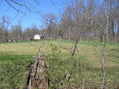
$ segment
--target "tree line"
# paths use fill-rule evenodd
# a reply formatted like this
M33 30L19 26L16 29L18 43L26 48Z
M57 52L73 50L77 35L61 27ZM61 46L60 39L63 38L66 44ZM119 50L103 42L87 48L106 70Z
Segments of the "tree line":
M52 14L48 15L45 21L47 22L47 31L50 36L54 38L54 37L59 38L71 40L77 39L86 40L98 40L102 41L103 39L103 34L105 34L107 41L111 41L118 42L119 40L119 0L102 0L99 4L99 1L97 0L73 0L70 5L69 5L65 8L63 13L61 17L61 19L58 23L56 16ZM107 27L107 23L108 21L108 25ZM105 30L106 29L108 30Z
M10 40L8 39L17 40L31 40L34 34L42 34L45 38L50 39L59 39L74 40L78 39L83 40L97 40L102 41L103 39L103 35L105 35L108 42L119 42L119 0L103 0L100 2L97 0L72 0L70 4L66 7L65 7L63 12L60 18L60 21L57 17L57 16L52 13L51 13L44 15L43 19L45 27L44 29L40 29L34 26L30 28L28 28L23 31L22 27L19 25L12 26L9 31L8 25L10 25L5 17L3 17L0 25L0 42L4 42ZM107 27L107 23L108 21L108 25ZM105 30L106 29L108 30Z
M3 17L2 19L2 23L0 25L0 42L8 42L13 41L28 40L32 40L34 35L36 34L40 34L40 33L39 29L35 26L33 26L29 28L27 28L23 30L22 26L18 24L19 25L14 25L9 28L8 25L8 23L4 22L3 21ZM4 18L6 18L5 16Z

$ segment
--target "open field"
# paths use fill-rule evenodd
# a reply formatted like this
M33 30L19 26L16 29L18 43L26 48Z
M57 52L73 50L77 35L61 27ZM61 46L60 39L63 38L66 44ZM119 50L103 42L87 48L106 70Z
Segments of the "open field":
M101 59L102 51L101 53L102 48L102 44L98 42L89 42L83 41L78 44L78 50L75 56L73 58L71 55L72 48L74 44L72 41L56 40L58 41L34 41L28 42L8 43L1 43L0 46L0 89L10 89L17 88L21 89L25 86L26 80L26 75L28 71L28 65L34 61L34 56L38 55L39 51L45 55L47 59L48 69L49 71L48 76L51 81L52 81L50 85L51 85L52 88L57 87L62 87L70 83L71 84L75 84L79 85L82 80L89 81L100 82L101 80ZM118 44L107 43L106 48L106 81L111 83L113 85L119 84L119 44L117 43ZM69 72L71 79L68 81L64 78L65 74L68 74ZM59 83L63 83L63 85L61 84Z

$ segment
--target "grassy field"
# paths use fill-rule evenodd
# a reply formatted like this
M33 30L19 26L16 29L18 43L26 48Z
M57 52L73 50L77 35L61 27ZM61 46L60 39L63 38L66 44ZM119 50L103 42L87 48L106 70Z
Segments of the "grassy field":
M25 85L26 81L26 77L28 70L28 65L32 62L34 61L34 56L38 55L39 50L43 54L47 57L48 71L49 69L48 76L51 81L52 79L50 86L51 88L58 87L62 87L68 84L74 84L78 85L83 80L89 81L100 82L101 80L101 59L102 51L101 53L102 48L102 44L98 42L93 42L81 41L78 45L78 50L75 56L73 58L71 55L72 48L74 44L72 41L56 40L58 41L49 41L45 40L43 41L35 41L27 42L7 43L1 43L0 46L0 89L10 89L17 88L22 89ZM106 81L111 83L113 85L119 84L119 44L109 43L107 43L106 46ZM67 74L70 74L71 78L68 82L64 77Z

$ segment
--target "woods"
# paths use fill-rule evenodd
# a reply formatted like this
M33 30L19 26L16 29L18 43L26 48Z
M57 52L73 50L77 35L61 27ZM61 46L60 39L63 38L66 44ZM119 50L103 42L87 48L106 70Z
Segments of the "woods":
M66 7L65 7L61 17L57 17L55 14L51 13L49 13L43 16L43 22L45 26L45 28L40 28L33 26L29 28L23 29L19 24L8 29L10 22L5 15L1 20L0 30L1 38L0 40L4 42L5 40L6 42L8 37L9 38L8 40L12 39L17 40L30 40L33 36L35 34L39 34L39 33L45 36L46 39L59 39L74 40L78 38L78 39L80 38L82 40L95 40L102 41L103 39L103 34L106 34L106 39L107 37L108 42L118 42L119 40L119 0L101 0L103 1L89 0L86 1L82 0L74 0ZM107 21L108 19L108 26L106 25ZM14 34L11 38L10 34ZM106 31L105 33L105 29L107 29ZM59 19L61 20L58 20Z

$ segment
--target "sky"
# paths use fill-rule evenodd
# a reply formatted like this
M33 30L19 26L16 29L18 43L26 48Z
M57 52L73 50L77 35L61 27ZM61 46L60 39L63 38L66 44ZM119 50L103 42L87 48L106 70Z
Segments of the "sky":
M20 24L23 28L24 29L29 28L27 27L37 26L37 27L42 29L44 27L43 22L44 24L43 17L44 15L49 14L50 14L50 13L55 15L59 18L60 18L62 14L65 7L67 7L67 5L69 5L72 0L15 0L17 1L21 3L21 2L23 3L24 2L28 8L30 8L30 10L28 9L26 9L17 5L18 6L14 6L17 8L24 11L22 12L24 13L18 13L15 9L11 7L3 1L6 1L4 0L0 0L0 21L3 16L7 16L9 19L11 23L10 26L18 24ZM103 0L96 0L97 4L101 1Z
M23 10L23 13L19 13L14 9L4 2L4 0L0 0L0 20L3 16L7 16L9 19L11 23L11 25L13 25L20 24L24 29L30 27L34 26L35 24L38 27L42 28L43 26L43 16L47 14L52 13L56 15L58 17L60 17L61 13L62 14L64 7L66 7L70 2L70 0L31 0L31 1L27 3L28 9L29 7L30 8L30 12L29 9L28 10L18 6L15 7L18 8L19 8ZM17 1L22 2L23 0L17 0ZM24 0L25 1L29 1L28 0ZM35 1L37 2L34 2Z

